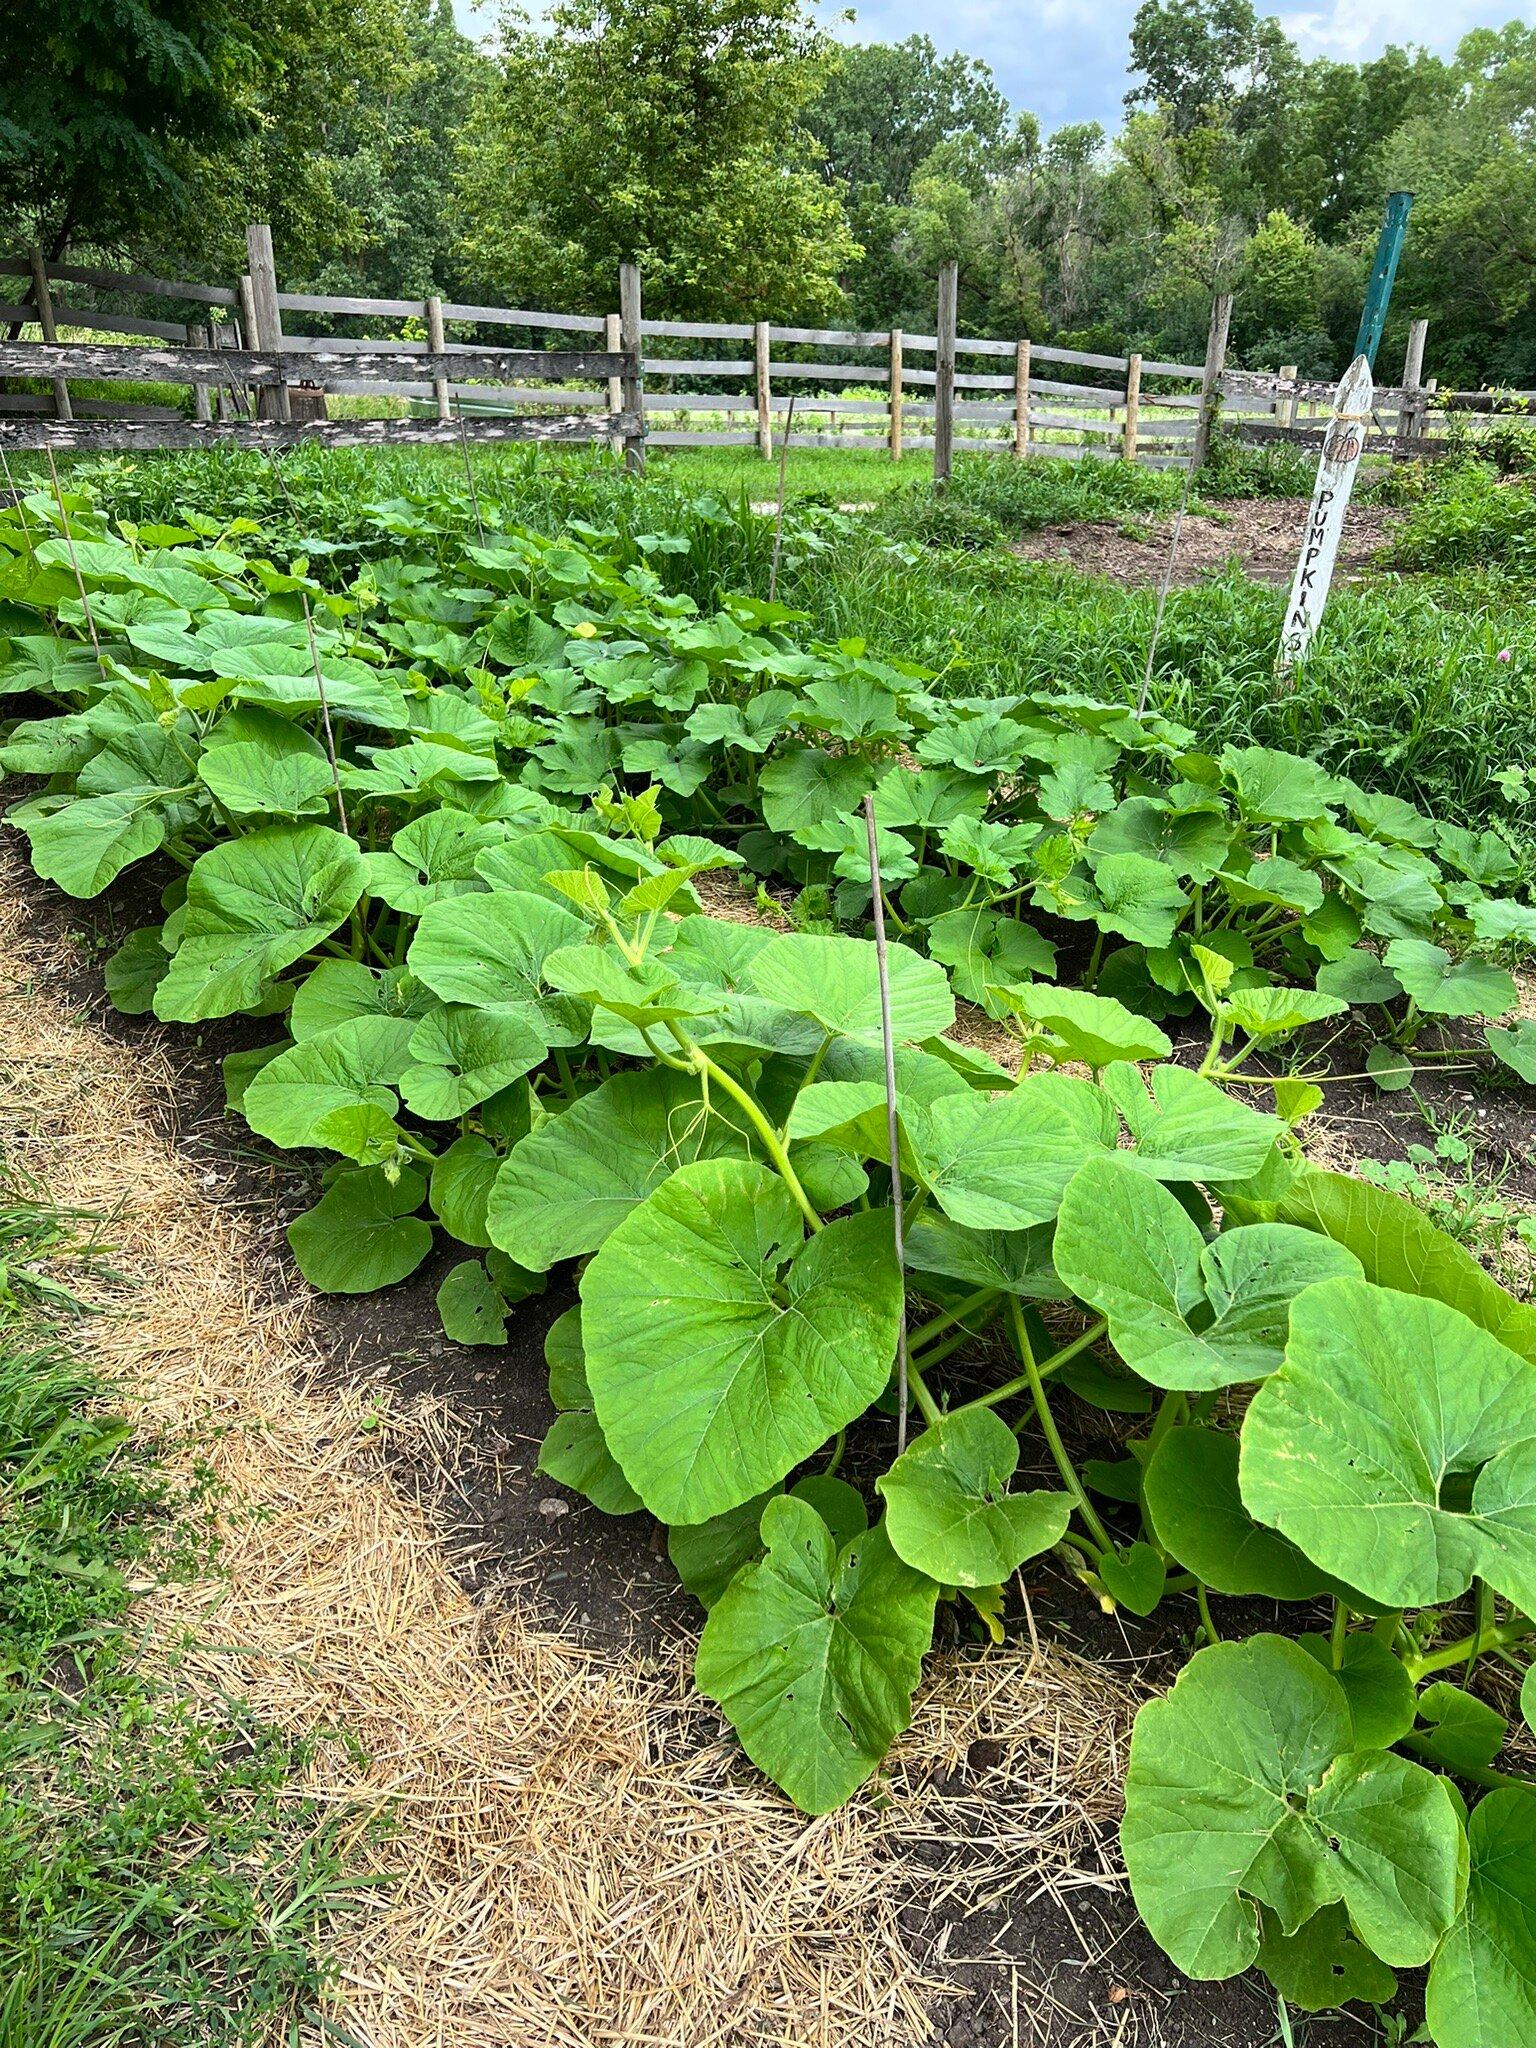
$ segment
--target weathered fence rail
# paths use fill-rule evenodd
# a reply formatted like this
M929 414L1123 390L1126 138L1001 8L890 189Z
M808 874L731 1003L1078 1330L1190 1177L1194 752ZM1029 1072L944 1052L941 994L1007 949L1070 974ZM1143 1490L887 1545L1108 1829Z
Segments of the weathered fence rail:
M955 448L1019 457L1113 455L1151 466L1200 464L1217 427L1239 442L1313 447L1322 439L1333 383L1227 366L1228 298L1216 300L1203 364L957 333L953 275L942 278L933 333L641 318L638 270L625 266L617 314L575 314L444 301L280 291L269 230L257 223L247 232L248 272L229 287L27 259L0 260L0 277L25 281L0 314L14 338L0 345L0 379L45 379L54 393L0 393L0 435L8 444L77 447L196 446L215 436L273 446L302 439L360 443L448 439L613 441L638 466L645 446L754 446L769 455L793 405L797 445L934 452L936 475L947 476ZM1378 389L1367 453L1397 457L1440 454L1476 428L1449 422L1458 413L1487 428L1536 414L1536 393L1444 392L1421 380L1426 323L1413 323L1400 386ZM191 387L193 413L136 398L75 398L69 385L99 378ZM325 395L407 401L414 416L383 421L294 417L325 409ZM303 333L294 323L316 319L404 328L391 334ZM450 323L460 332L515 329L545 345L498 346L446 335ZM182 323L143 312L144 301L177 300L196 316ZM126 345L57 339L59 330L127 337ZM132 311L99 305L101 294L133 301ZM41 329L42 343L16 339L24 325ZM292 435L254 434L255 426L296 428Z

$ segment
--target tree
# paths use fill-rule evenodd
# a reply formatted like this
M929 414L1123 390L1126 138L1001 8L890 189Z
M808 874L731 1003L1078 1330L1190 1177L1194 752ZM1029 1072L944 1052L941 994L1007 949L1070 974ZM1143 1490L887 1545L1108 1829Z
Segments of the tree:
M190 153L224 147L251 133L256 124L256 93L281 26L282 7L259 8L240 0L12 0L6 12L3 82L0 86L0 203L56 258L72 239L109 242L132 234L154 215L175 216L187 203L185 168Z
M940 57L928 36L914 35L897 44L849 46L830 60L823 83L806 110L806 126L822 146L825 175L852 193L871 187L881 202L905 202L919 169L941 145L957 145L981 172L1002 149L1010 127L1010 109L985 61L956 53Z
M1143 0L1133 21L1130 39L1130 69L1144 73L1144 82L1125 96L1128 110L1141 106L1166 108L1177 132L1186 132L1223 108L1235 133L1244 134L1273 123L1291 99L1299 66L1295 50L1274 17L1257 17L1250 0Z
M820 317L841 304L840 274L858 253L837 194L817 172L815 146L800 121L823 76L828 47L796 0L562 0L538 34L519 10L504 19L501 86L482 105L466 137L461 158L462 258L486 286L528 300L596 311L614 306L618 265L633 257L643 264L649 306L672 317Z

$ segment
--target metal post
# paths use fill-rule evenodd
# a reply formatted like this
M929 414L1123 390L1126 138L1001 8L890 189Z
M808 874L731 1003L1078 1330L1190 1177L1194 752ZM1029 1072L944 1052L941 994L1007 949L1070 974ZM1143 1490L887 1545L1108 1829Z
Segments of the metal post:
M246 236L249 267L251 310L255 326L255 346L261 350L281 351L282 329L271 229L266 223L254 223L247 227ZM259 387L257 402L257 416L287 422L291 417L290 395L287 384Z
M899 327L891 330L889 338L889 370L888 415L889 452L892 461L901 461L903 451L903 332Z
M1219 408L1219 380L1225 361L1232 306L1231 294L1220 294L1214 299L1201 385L1200 408L1191 448L1190 471L1200 470L1206 460Z
M765 321L757 321L753 329L758 453L763 460L771 459L773 448L770 375L770 324Z
M1364 355L1373 371L1402 250L1414 194L1408 191L1396 191L1388 195L1384 223L1369 279L1354 351L1356 357Z
M933 454L934 485L942 487L950 478L952 465L955 384L958 263L952 259L942 265L939 271L935 363L935 408Z
M1123 429L1122 456L1127 463L1134 463L1137 459L1142 358L1138 352L1128 358L1124 425Z
M435 354L441 355L447 350L441 296L429 295L424 303L429 349ZM448 377L434 376L433 385L437 414L440 422L451 419L452 408Z
M44 344L57 345L57 334L45 262L40 248L34 245L28 251L33 297ZM56 417L62 421L71 421L74 416L66 380L61 377L52 380Z
M636 431L624 439L625 467L634 475L644 474L645 465L644 390L642 351L642 292L640 267L632 262L620 265L620 309L621 347L628 358L622 378L622 410L636 415Z

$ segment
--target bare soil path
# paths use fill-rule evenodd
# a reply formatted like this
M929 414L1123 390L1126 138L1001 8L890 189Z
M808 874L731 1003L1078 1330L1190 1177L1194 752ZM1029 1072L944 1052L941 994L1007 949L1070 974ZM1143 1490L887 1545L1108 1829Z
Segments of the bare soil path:
M1177 584L1193 584L1233 563L1255 581L1287 584L1294 569L1307 507L1306 499L1222 500L1216 513L1185 515L1172 580ZM1164 572L1173 525L1172 515L1152 521L1087 521L1045 527L1012 543L1012 552L1025 559L1068 563L1075 569L1133 585L1158 584ZM1349 507L1339 561L1340 578L1351 579L1374 574L1373 561L1402 515L1394 510L1368 504Z

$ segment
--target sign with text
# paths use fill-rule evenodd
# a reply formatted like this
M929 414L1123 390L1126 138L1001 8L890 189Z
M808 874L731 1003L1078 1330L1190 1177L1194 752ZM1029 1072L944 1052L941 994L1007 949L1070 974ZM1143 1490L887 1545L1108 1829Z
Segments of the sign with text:
M1344 521L1373 406L1374 386L1369 361L1362 355L1357 357L1340 383L1325 440L1282 629L1278 665L1283 674L1306 651L1317 630L1330 589Z

